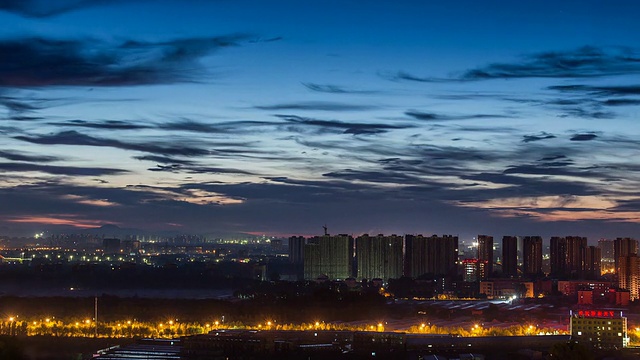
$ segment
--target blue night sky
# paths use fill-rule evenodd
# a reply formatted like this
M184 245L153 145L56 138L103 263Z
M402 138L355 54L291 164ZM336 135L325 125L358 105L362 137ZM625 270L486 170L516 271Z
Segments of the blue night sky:
M188 233L244 232L269 235L318 234L325 222L332 233L389 233L459 234L463 239L482 233L493 235L582 235L591 238L626 236L640 237L640 20L640 3L636 1L308 1L200 1L0 0L0 233L11 234L48 230L73 231L109 224L152 231L169 230Z

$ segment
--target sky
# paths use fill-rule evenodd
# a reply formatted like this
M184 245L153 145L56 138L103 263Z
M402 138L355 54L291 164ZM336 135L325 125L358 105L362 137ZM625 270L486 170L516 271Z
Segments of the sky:
M637 1L382 1L110 0L0 0L0 175L0 234L30 234L42 231L78 232L108 224L154 232L263 234L275 236L321 234L326 223L331 233L457 234L464 239L478 235L582 235L590 238L640 237L640 50L638 42L640 5Z

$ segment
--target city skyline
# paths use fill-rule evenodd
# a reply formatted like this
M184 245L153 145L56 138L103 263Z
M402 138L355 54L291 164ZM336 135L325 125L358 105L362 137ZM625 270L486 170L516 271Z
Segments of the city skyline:
M73 230L77 232L107 224L152 231L249 233L286 236L319 234L323 223L334 233L368 234L454 234L465 240L483 233L493 235L586 236L593 244L598 238L640 237L640 127L637 122L640 99L640 50L636 45L638 2L628 1L535 2L463 1L441 4L414 1L392 4L345 1L301 5L287 0L266 4L255 1L151 1L33 0L29 1L0 1L0 21L7 25L0 32L0 132L0 233L27 234L48 230Z

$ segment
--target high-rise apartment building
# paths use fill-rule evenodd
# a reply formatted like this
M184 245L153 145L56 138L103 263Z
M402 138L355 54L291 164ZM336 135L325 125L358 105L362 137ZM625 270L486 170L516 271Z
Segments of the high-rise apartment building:
M502 271L505 276L517 276L517 246L518 238L514 236L503 236L502 241Z
M305 238L301 236L293 236L289 238L288 246L289 248L289 259L290 263L297 264L302 264L304 261L304 246L306 242Z
M589 246L585 248L584 257L584 277L587 279L596 279L601 276L601 248L594 246Z
M475 282L479 281L484 278L487 278L486 271L488 263L489 262L477 259L462 259L463 275L463 282Z
M403 274L403 248L404 240L402 236L393 235L387 236L380 234L376 236L370 236L366 234L355 238L357 269L357 278L362 279L370 279L379 278L384 280L400 278Z
M477 239L478 245L478 254L477 256L478 260L487 262L487 268L486 270L485 279L489 277L493 272L493 236L483 235L478 235Z
M635 300L640 298L640 258L635 254L619 257L618 280L618 284L619 288L629 290L630 294L630 300Z
M614 240L600 239L598 242L598 248L600 248L601 254L601 270L604 274L606 272L610 273L616 271L615 263Z
M326 275L330 280L352 278L354 245L354 241L352 237L344 234L338 235L327 235L318 236L308 239L307 243L304 247L304 278L308 280L312 280L316 279L322 275Z
M619 261L620 257L624 257L632 255L638 255L638 243L635 239L629 238L618 238L614 240L614 259L616 272L619 273L620 265Z
M550 248L551 272L554 276L566 278L571 277L578 278L583 276L584 266L584 256L587 245L587 237L569 236L567 237L552 237L550 241Z
M458 251L458 237L449 235L425 237L421 235L405 235L405 254L407 261L406 276L417 277L424 275L441 276L455 276L457 273Z
M527 236L523 238L523 273L527 276L533 276L542 274L542 262L543 258L542 254L543 242L542 238L539 236Z

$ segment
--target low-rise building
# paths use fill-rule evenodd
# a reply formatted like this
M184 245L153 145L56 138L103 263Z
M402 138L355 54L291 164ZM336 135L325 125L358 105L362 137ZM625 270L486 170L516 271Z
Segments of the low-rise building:
M519 297L532 298L534 297L534 286L533 282L522 281L510 279L496 279L489 281L481 281L479 293L485 295L489 298L509 298L513 296Z
M586 346L598 349L620 349L626 346L627 342L627 318L623 316L622 311L616 310L580 310L571 312L570 321L570 325L571 339Z

